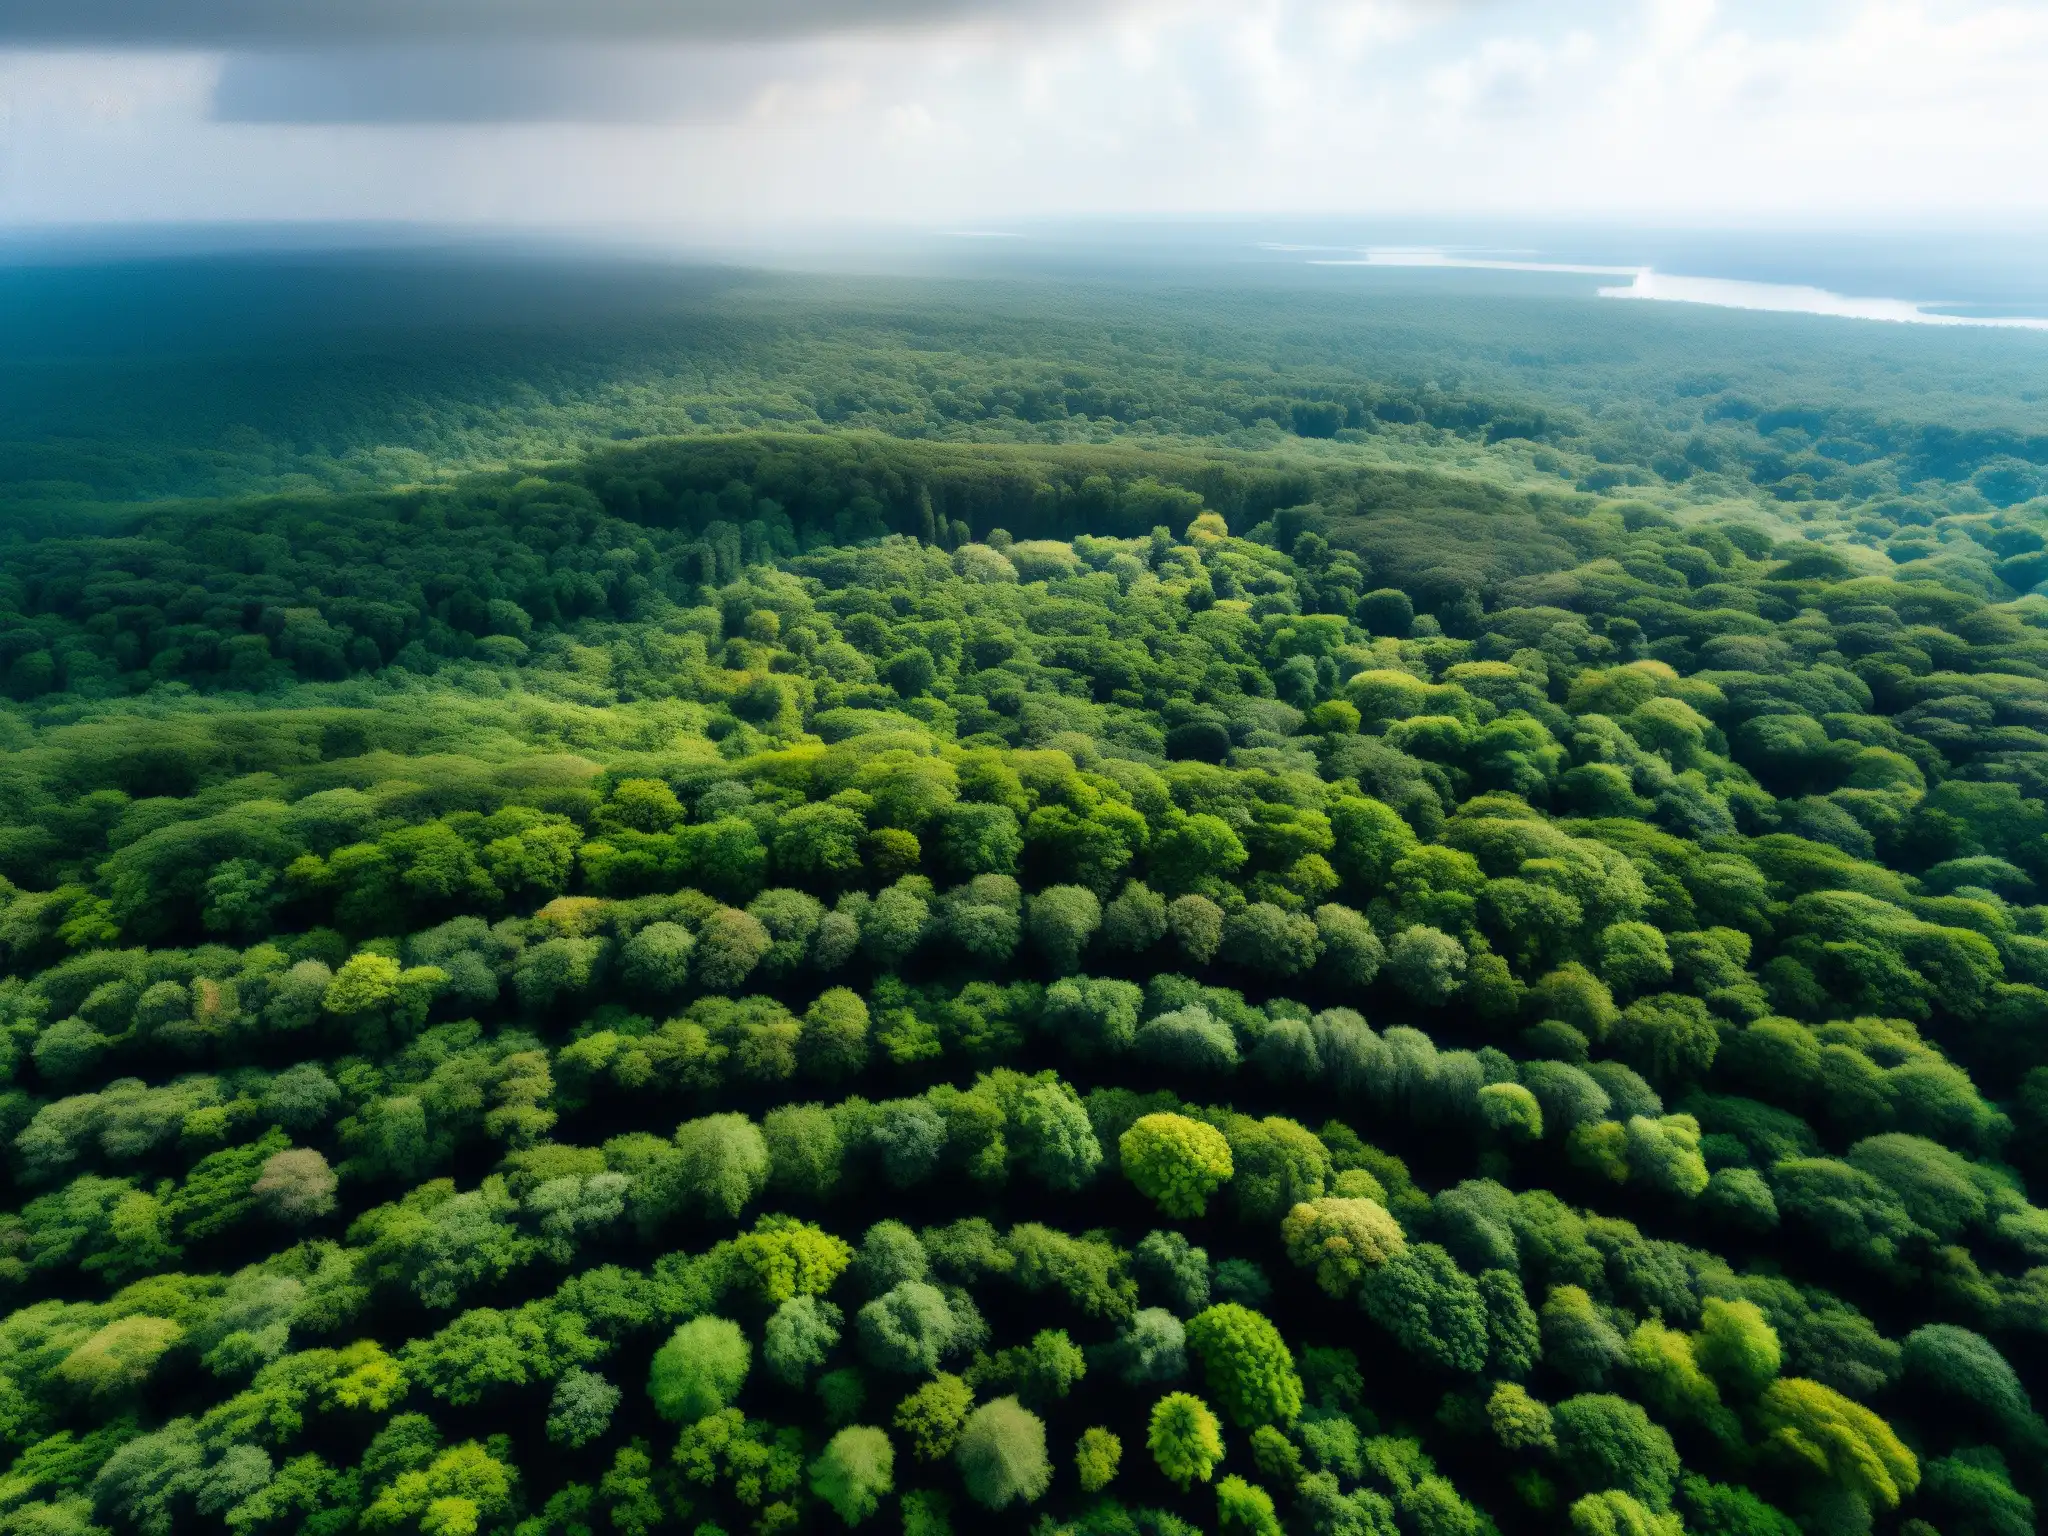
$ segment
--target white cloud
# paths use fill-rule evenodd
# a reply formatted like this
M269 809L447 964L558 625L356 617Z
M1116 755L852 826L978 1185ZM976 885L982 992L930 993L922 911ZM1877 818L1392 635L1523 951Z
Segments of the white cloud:
M1707 0L1236 0L1130 0L1091 8L996 7L902 33L819 38L676 55L674 77L649 53L631 78L649 110L584 114L568 96L540 116L679 117L672 122L267 123L219 121L214 107L224 62L214 53L0 55L0 101L7 111L0 216L15 221L148 218L383 218L548 223L673 221L707 228L813 219L954 222L1075 213L1610 213L1637 216L2015 214L2048 208L2038 161L2048 130L2048 8L2006 0L1821 0L1802 6ZM563 52L562 73L608 91L600 54Z

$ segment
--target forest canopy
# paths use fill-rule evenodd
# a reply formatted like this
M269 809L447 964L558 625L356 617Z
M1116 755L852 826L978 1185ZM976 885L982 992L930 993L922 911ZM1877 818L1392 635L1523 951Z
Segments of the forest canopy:
M1964 460L1786 497L1748 469L1698 498L1642 457L1635 481L1508 474L1455 446L1472 421L1411 433L1403 465L1317 383L1276 440L961 440L844 414L827 430L699 432L435 479L144 503L99 529L20 522L0 573L0 1309L0 1533L718 1533L873 1528L939 1536L979 1522L1051 1536L1538 1532L2017 1532L2034 1527L2048 1313L2048 1006L2048 624L2041 508Z

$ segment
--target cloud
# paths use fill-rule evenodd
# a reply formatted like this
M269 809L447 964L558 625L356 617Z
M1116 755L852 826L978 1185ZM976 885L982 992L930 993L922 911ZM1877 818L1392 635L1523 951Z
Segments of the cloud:
M0 0L0 41L17 45L223 47L271 47L409 41L437 42L530 39L751 39L898 28L1019 6L1016 0Z
M552 43L531 40L482 44L354 44L328 48L232 53L225 57L212 96L212 116L223 123L270 124L704 123L739 118L774 85L805 77L816 67L801 45Z
M1880 219L2048 213L2038 147L2048 140L2048 8L2031 0L1475 0L1016 0L917 11L912 0L896 28L753 37L392 39L225 50L0 51L0 221L377 219L725 231L841 221L1006 230L1030 216L1199 214L1469 214L1542 217Z

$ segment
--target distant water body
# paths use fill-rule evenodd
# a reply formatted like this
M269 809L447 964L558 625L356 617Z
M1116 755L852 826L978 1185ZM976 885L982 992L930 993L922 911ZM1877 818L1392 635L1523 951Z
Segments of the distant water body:
M1655 267L1525 259L1433 247L1386 247L1348 256L1310 255L1309 265L1339 267L1460 269L1629 278L1628 283L1600 286L1596 291L1601 298L1708 305L1714 307L1918 325L1989 327L2048 331L2048 315L2000 312L1980 304L1845 294L1818 285L1669 273Z

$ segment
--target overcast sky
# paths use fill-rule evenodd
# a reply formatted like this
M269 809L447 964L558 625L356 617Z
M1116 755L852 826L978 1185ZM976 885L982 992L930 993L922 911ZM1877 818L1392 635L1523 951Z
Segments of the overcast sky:
M1043 215L1119 213L1529 213L1699 219L2023 217L2048 206L2048 3L2013 0L1116 0L0 0L0 219L11 224L115 220L385 219L526 224L674 224L697 230L838 219L954 224Z

